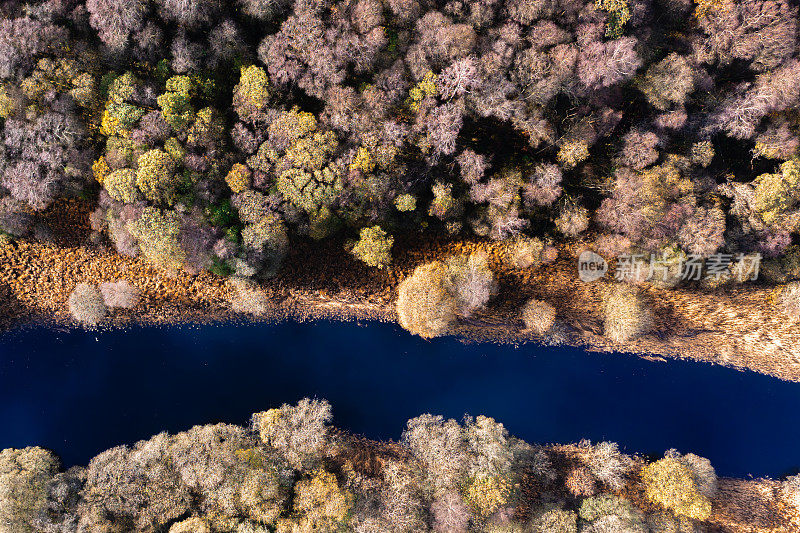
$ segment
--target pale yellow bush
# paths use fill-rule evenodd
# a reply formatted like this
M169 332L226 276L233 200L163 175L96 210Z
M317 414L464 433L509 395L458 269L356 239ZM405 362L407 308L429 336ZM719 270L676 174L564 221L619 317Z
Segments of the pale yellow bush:
M537 335L542 335L550 331L555 321L556 313L555 307L548 303L531 298L523 308L521 314L524 324L528 330Z
M455 320L456 312L456 300L448 289L446 278L447 270L446 266L440 260L416 267L412 274L400 283L396 308L400 325L413 334L419 335L425 338L430 338L442 335L447 332Z
M620 284L614 287L606 298L603 304L605 336L615 342L626 342L646 334L651 330L653 322L652 312L637 289L629 285Z
M705 520L711 515L711 501L700 493L695 475L690 467L674 457L666 457L643 468L642 473L642 478L645 488L645 496L651 501L679 515L696 520Z
M212 533L211 527L209 526L207 521L197 516L193 516L182 521L174 524L169 528L169 533Z

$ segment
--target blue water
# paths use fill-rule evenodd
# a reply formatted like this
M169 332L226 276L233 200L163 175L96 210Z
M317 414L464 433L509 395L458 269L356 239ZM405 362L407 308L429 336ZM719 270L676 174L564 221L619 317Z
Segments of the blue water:
M779 476L800 466L800 384L704 364L679 361L658 364L630 356L589 354L577 349L526 346L464 345L450 338L427 342L385 324L360 325L324 322L309 324L147 328L107 332L29 330L0 336L0 448L39 445L55 450L66 465L83 464L102 450L148 437L163 430L174 432L213 422L246 423L251 413L309 396L329 399L334 408L334 424L373 438L399 438L407 419L426 412L459 418L465 413L489 415L504 423L510 432L530 442L573 442L582 438L617 441L629 452L662 454L669 447L709 457L721 476Z

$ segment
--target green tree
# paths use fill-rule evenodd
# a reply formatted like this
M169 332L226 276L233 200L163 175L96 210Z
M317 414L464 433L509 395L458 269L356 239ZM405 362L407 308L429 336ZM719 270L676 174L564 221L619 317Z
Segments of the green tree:
M136 185L148 200L158 203L172 205L175 200L176 189L180 181L180 177L176 173L176 164L172 157L165 151L161 149L154 149L146 152L138 158L138 169L136 173Z
M127 230L138 239L139 248L146 259L157 265L169 268L179 268L183 265L186 255L179 245L178 238L180 231L180 218L178 214L172 211L167 211L152 207L146 207L138 219L127 223Z
M360 229L360 238L351 251L353 255L369 266L381 269L386 268L391 262L391 248L395 239L377 225L370 227Z

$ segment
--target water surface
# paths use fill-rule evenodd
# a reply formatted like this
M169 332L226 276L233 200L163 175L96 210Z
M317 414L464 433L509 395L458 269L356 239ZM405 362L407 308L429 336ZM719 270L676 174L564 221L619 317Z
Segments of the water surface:
M174 432L210 422L246 423L251 413L309 396L329 399L333 406L335 424L372 438L399 438L407 419L428 412L453 417L484 414L503 422L510 432L531 442L573 442L583 438L618 441L628 452L661 454L670 447L707 456L722 476L780 476L800 465L800 384L710 365L683 361L656 363L625 355L588 354L578 349L525 346L464 345L453 339L421 340L392 325L319 322L306 324L242 325L135 329L97 333L84 331L57 332L45 329L33 329L0 336L0 448L38 444L58 452L66 465L85 464L93 455L118 444L134 442L164 430Z

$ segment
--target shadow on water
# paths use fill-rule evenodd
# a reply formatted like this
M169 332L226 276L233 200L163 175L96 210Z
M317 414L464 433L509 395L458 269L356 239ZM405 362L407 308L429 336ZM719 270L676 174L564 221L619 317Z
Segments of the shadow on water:
M464 413L489 415L504 423L511 433L531 442L573 442L583 438L617 441L629 452L662 454L669 447L709 457L721 476L780 476L800 464L797 445L800 440L800 384L698 363L679 361L654 363L630 356L589 354L577 349L528 346L464 345L450 338L427 342L384 324L359 325L321 322L311 324L243 325L137 329L108 332L25 330L0 337L0 448L39 445L55 450L67 465L84 464L103 449L149 437L163 430L174 432L211 422L247 423L249 414L311 395L330 400L337 425L372 438L399 438L406 420L425 412L460 418Z

